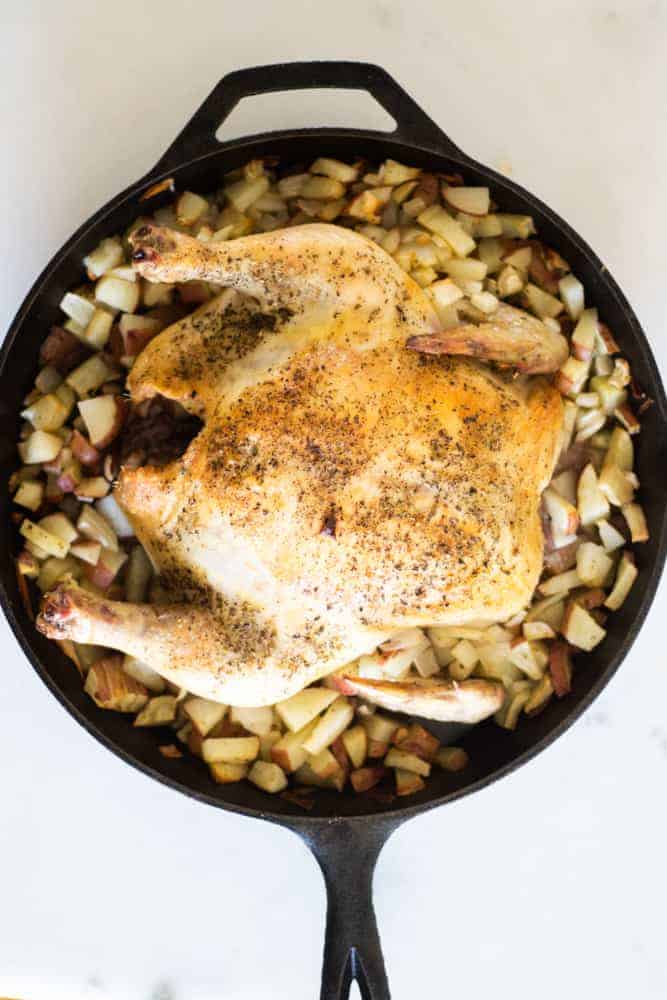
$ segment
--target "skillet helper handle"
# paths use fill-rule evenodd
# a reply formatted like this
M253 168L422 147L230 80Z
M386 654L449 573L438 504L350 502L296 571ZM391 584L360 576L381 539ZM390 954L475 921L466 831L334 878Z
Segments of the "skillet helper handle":
M395 119L397 127L393 133L376 132L377 135L390 136L409 145L415 145L464 159L464 155L396 81L381 67L369 63L341 61L316 61L275 64L233 71L222 78L169 148L152 173L158 174L214 152L220 145L215 134L241 99L267 93L325 88L365 90Z
M347 1000L352 981L357 981L362 1000L390 1000L390 993L372 899L373 874L379 854L393 828L374 819L337 821L305 838L323 873L327 892L327 914L320 1000Z

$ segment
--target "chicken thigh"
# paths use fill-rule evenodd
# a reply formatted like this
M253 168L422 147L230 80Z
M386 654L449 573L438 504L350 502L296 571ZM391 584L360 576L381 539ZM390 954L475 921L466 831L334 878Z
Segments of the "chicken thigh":
M471 359L438 355L439 321L427 295L380 247L350 230L328 225L306 225L222 243L207 243L147 224L133 234L135 267L147 279L165 281L207 280L244 293L243 299L227 290L156 337L139 356L127 382L134 402L159 394L176 400L205 423L182 457L164 467L123 468L116 495L175 601L170 607L114 604L69 584L46 596L39 626L49 635L106 645L140 657L169 679L198 694L227 703L254 706L275 703L374 648L393 632L404 627L502 621L528 603L542 568L542 533L537 508L556 461L562 417L561 397L545 378L512 378ZM500 702L486 698L486 715Z

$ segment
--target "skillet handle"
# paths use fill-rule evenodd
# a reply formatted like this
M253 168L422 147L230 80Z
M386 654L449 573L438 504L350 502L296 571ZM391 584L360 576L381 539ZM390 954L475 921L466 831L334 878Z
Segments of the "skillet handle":
M385 823L379 818L361 820L341 820L302 834L323 872L327 894L327 914L320 1000L347 1000L352 981L357 981L362 1000L390 1000L390 993L372 899L373 874L379 854L395 826Z
M206 156L219 148L216 132L239 102L244 98L261 94L303 89L335 88L365 90L393 117L398 125L393 133L374 133L380 135L388 135L409 145L418 146L465 159L462 153L397 82L381 67L369 63L338 61L316 61L275 64L233 71L222 78L169 148L152 172L157 174L174 168L185 162Z

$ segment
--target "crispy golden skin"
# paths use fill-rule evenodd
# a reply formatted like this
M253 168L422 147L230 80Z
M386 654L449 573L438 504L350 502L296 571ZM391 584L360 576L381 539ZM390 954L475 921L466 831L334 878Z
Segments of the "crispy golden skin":
M423 356L404 347L409 336L436 333L439 324L427 297L380 248L350 231L319 224L211 245L150 226L135 234L138 270L151 279L205 278L254 294L259 304L233 303L227 292L158 336L139 357L128 382L135 400L159 393L178 399L206 423L181 459L163 468L124 470L117 495L170 589L189 600L160 617L155 612L119 613L114 629L105 624L105 643L132 653L191 690L228 703L258 705L276 702L365 652L404 626L503 620L529 601L542 565L542 536L538 513L540 495L554 468L562 416L560 396L544 379L511 380L471 360ZM77 621L85 617L90 642L91 602L84 613L70 613L67 634L76 638Z

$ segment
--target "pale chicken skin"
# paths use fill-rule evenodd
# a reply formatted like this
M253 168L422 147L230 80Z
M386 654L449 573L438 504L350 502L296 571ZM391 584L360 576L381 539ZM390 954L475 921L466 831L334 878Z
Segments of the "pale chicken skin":
M422 354L405 346L410 338L438 334L439 322L427 296L380 247L351 231L328 225L308 225L223 243L205 243L155 226L144 226L134 234L136 270L149 279L166 281L204 278L254 296L258 305L225 292L161 334L140 354L127 382L134 401L160 394L176 400L205 423L181 459L163 467L123 469L116 495L176 601L169 608L113 604L69 586L47 596L39 624L47 634L106 645L133 654L188 690L225 703L253 706L275 703L374 648L396 630L410 626L505 620L529 601L542 568L542 532L538 511L541 492L550 480L557 456L562 416L561 397L545 378L513 379L475 361ZM499 706L503 693L489 683L485 692L485 715Z

